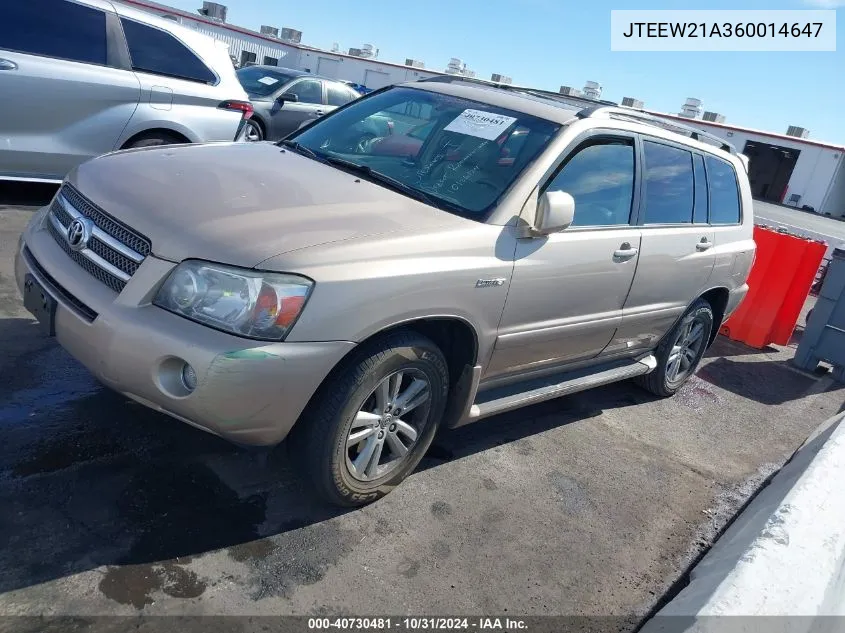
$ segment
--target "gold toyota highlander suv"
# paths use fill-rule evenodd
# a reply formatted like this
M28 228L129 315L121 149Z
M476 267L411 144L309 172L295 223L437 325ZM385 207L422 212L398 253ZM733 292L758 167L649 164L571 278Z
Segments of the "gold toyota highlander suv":
M383 88L334 111L277 143L230 143L123 150L90 160L70 173L50 205L36 213L21 238L15 271L25 304L45 330L105 384L142 404L242 445L274 445L288 438L317 488L335 504L360 505L386 494L416 467L440 427L453 427L586 388L630 378L658 396L672 396L692 374L723 321L743 299L754 254L752 204L745 158L720 139L625 108L533 90L446 77ZM387 121L385 136L373 137L371 121Z

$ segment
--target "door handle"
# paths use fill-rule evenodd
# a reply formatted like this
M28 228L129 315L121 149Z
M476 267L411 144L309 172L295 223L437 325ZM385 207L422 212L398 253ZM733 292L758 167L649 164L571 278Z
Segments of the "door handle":
M626 260L631 258L635 256L638 252L638 248L632 247L627 241L620 246L620 249L614 251L614 258Z
M0 59L0 70L16 70L19 66L14 62L7 59Z
M699 243L696 244L696 249L699 251L705 251L713 247L714 244L706 237L702 237Z

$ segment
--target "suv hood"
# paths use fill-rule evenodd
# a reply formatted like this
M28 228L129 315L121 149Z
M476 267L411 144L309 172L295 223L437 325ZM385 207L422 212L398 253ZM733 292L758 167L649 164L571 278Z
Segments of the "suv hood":
M463 224L467 221L421 203L356 176L269 143L221 143L144 148L115 152L83 163L68 176L68 182L106 212L150 238L155 256L176 262L189 258L203 259L251 268L274 256L321 244L401 231L424 231L449 223Z

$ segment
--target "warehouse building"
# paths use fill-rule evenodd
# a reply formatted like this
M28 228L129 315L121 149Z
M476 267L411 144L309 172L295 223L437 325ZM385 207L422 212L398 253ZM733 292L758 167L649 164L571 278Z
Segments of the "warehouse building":
M724 114L704 111L700 99L688 98L677 115L645 110L642 101L627 96L621 104L666 118L697 126L731 143L750 158L750 180L755 198L837 217L845 217L845 146L809 139L807 130L791 125L785 135L725 124ZM423 60L407 59L401 64L379 60L376 46L367 43L342 53L338 44L328 51L301 44L302 32L290 27L262 26L259 32L226 23L226 6L206 1L197 13L189 13L149 0L118 0L135 7L175 21L226 43L236 65L261 64L288 67L361 84L373 90L391 84L443 75L476 76L463 60L450 58L442 72L426 68ZM588 80L582 90L564 86L560 90L561 94L596 99L601 97L602 85ZM496 73L490 78L494 83L511 84L511 77Z
M249 64L273 65L302 70L327 77L351 81L375 90L394 83L417 80L443 74L450 74L475 77L475 72L467 68L466 63L457 58L450 59L443 72L428 70L422 60L408 59L403 65L376 59L379 50L369 43L348 50L345 54L336 44L331 52L301 44L302 32L289 27L262 26L259 32L226 23L226 6L217 3L203 2L203 8L194 14L148 0L118 0L134 7L177 22L188 28L201 32L227 44L230 54L239 67ZM507 81L511 78L497 75Z
M749 177L754 198L845 219L845 146L810 139L808 129L789 125L786 135L726 124L724 114L703 111L699 99L687 99L679 114L675 115L645 110L641 101L625 98L622 105L635 102L639 109L666 119L697 127L726 140L751 159Z

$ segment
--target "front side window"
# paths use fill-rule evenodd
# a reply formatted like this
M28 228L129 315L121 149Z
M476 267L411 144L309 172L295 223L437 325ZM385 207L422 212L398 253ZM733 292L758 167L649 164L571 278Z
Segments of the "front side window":
M694 190L694 182L692 156L691 152L666 145L644 140L645 224L676 224L691 223L693 218Z
M5 3L0 11L0 49L87 63L105 65L107 61L106 20L104 11L64 0L24 0Z
M634 150L633 141L629 139L608 139L589 142L566 161L563 167L545 189L549 191L563 191L572 195L575 201L575 212L573 226L607 226L628 224L630 220L634 186Z
M170 33L126 18L120 18L127 41L133 69L137 71L205 83L216 83L216 76L196 55Z
M734 167L725 161L712 156L706 156L707 175L710 194L710 220L712 224L736 224L740 222L740 206L737 179Z
M291 86L288 92L298 95L298 102L310 104L322 104L322 83L318 80L310 79L306 79L298 82Z
M340 168L354 171L363 177L456 214L483 221L501 196L545 147L560 128L559 124L522 113L466 99L408 87L394 87L380 93L357 100L289 138L314 152L319 160L331 161ZM522 137L518 143L508 141L517 133Z

